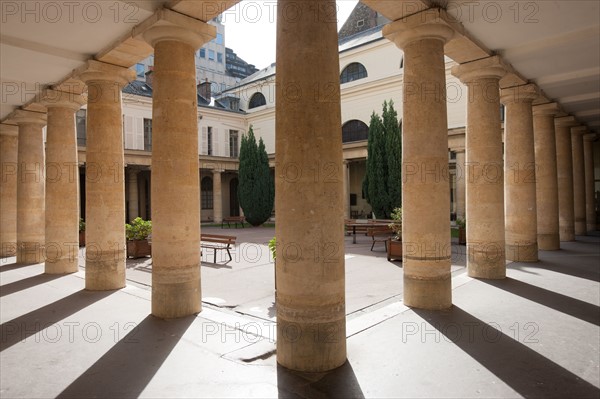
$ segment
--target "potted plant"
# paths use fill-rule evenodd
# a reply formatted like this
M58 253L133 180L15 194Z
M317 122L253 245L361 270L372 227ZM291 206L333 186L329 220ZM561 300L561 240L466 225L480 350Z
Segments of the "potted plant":
M275 285L275 292L277 288L276 269L276 237L274 237L268 242L268 246L274 261L274 273L275 279L274 277Z
M393 231L394 235L389 239L387 247L387 257L388 261L394 260L398 260L402 261L402 207L396 207L391 214L393 222L389 224L390 229Z
M84 247L85 245L85 231L86 225L84 220L82 219L84 218L80 218L79 221L79 247Z
M143 220L141 217L136 217L131 223L125 225L127 242L127 256L130 257L137 258L151 255L151 246L148 239L152 231L152 222Z
M460 218L456 218L456 223L458 227L458 241L459 245L466 245L466 219Z

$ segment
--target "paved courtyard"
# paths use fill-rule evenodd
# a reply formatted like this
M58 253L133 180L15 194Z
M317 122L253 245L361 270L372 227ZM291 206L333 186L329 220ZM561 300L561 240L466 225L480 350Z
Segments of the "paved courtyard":
M561 252L540 252L540 263L509 263L507 279L500 281L473 280L466 275L464 246L453 245L453 309L441 312L415 311L402 305L402 262L388 262L382 244L370 252L370 238L359 235L357 245L346 236L346 296L348 363L336 371L320 374L302 374L288 371L276 365L275 346L276 341L273 264L266 243L274 234L274 228L219 229L203 228L204 232L237 235L238 241L231 262L221 253L216 265L212 263L212 251L203 254L202 285L204 311L196 316L166 322L150 316L151 257L127 261L127 287L119 291L95 292L84 291L84 250L80 251L80 273L64 276L43 275L43 265L16 266L13 258L2 259L0 265L0 394L1 398L66 397L283 397L288 398L367 397L600 397L600 237L579 237L577 242L563 243Z

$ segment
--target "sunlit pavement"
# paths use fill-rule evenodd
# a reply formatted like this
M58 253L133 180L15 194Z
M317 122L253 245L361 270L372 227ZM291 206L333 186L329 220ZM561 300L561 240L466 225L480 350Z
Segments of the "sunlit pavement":
M119 291L95 292L84 291L84 250L80 251L80 273L64 276L43 275L43 265L17 266L13 257L0 260L0 397L65 397L501 397L599 397L600 297L600 237L578 237L578 242L562 243L562 251L540 253L540 262L534 264L514 263L508 265L508 278L500 281L473 280L466 275L464 247L453 245L453 309L436 313L409 309L402 304L402 262L388 262L381 243L371 252L370 237L360 236L356 245L346 236L346 296L348 363L333 372L320 374L292 373L276 365L275 339L274 269L266 243L274 234L274 228L203 228L203 231L238 236L232 263L223 252L213 265L211 250L203 254L202 273L203 312L196 316L166 322L150 316L152 258L130 259L127 263L127 287Z

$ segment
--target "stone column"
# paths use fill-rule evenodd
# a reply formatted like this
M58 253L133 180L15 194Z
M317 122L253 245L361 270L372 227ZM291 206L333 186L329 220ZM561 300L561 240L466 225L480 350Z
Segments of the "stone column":
M128 197L129 199L128 204L128 208L129 220L132 220L139 216L140 216L139 207L139 198L138 177L139 170L128 166Z
M450 272L451 238L449 218L450 204L447 167L448 163L448 141L444 44L453 36L454 31L442 21L438 10L428 10L394 22L384 27L383 34L404 51L403 112L402 152L403 232L404 303L408 306L425 309L445 309L451 307L451 276Z
M351 212L350 213L351 208L350 201L350 172L349 161L345 160L344 159L342 169L343 167L344 202L344 218L350 218Z
M45 212L45 198L44 157L43 128L46 124L47 117L45 113L41 113L22 110L16 110L11 119L19 125L18 138L18 170L17 193L17 263L30 264L44 262L43 253L45 241L45 228L44 224Z
M292 0L280 0L278 4L277 45L276 172L275 180L276 184L277 290L277 362L284 367L305 372L324 372L343 365L346 359L344 224L343 154L342 150L338 44L336 20L334 0L299 2ZM293 21L286 14L291 8L297 10Z
M502 138L500 114L500 95L499 80L506 74L506 70L499 57L496 56L455 66L452 71L468 88L466 140L466 211L468 216L466 233L467 237L467 263L468 275L476 278L503 279L506 275L504 214L504 192Z
M574 213L574 221L575 235L586 235L586 208L584 164L583 145L583 136L587 131L585 125L571 128L572 161L573 163L573 191Z
M222 193L222 170L213 170L213 219L214 223L221 223L223 219L222 202L223 204Z
M532 101L539 96L536 87L531 84L502 89L501 101L506 106L505 139L505 218L506 240L506 259L518 262L536 262L538 258L537 231L536 182L535 157L533 127Z
M593 146L593 142L597 139L597 134L588 134L584 136L584 147L585 181L586 207L586 228L588 232L596 231L595 195L594 161Z
M17 206L18 154L18 127L13 125L4 124L0 124L0 221L0 257L14 256L16 254L17 238Z
M456 215L457 219L466 219L466 172L467 172L465 164L465 148L461 149L455 149L456 157Z
M165 9L159 12L160 23L143 33L145 40L154 47L155 60L153 86L153 141L151 187L153 234L152 314L161 318L178 318L201 312L200 249L200 193L197 90L194 51L216 36L215 27L202 22ZM173 206L173 197L177 197L177 206Z
M121 90L129 81L134 79L135 71L91 60L79 76L88 85L87 132L86 171L86 256L85 285L87 290L111 290L125 287L125 231L124 158Z
M74 273L78 271L79 213L79 173L75 117L75 112L86 102L83 97L72 93L50 90L46 90L42 97L42 104L48 108L48 120L46 146L46 187L45 208L45 273L54 274Z
M550 103L533 106L534 137L536 170L536 196L538 249L543 250L560 250L559 226L558 184L557 175L555 127L554 118L559 111L557 103Z
M557 157L557 172L559 203L559 235L560 241L575 241L574 218L573 185L573 171L572 154L571 135L570 128L577 124L573 116L555 118L556 147Z

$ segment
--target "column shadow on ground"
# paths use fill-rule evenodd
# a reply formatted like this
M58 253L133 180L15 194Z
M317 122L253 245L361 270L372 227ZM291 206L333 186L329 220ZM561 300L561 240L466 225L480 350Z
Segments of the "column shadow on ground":
M102 300L117 291L91 291L81 290L66 297L4 323L0 324L0 352L11 347L21 341L76 313L98 301Z
M79 377L59 394L57 398L89 398L93 397L110 398L138 398L193 322L197 316L190 316L183 318L171 320L163 320L149 315Z
M279 398L333 398L348 399L352 398L361 399L365 398L352 367L347 360L341 367L326 373L303 373L290 370L277 364L277 382Z
M2 297L24 290L34 287L38 285L46 283L59 278L67 276L69 274L60 274L62 275L54 274L39 274L33 276L22 279L11 283L5 284L0 286L0 297Z
M15 263L12 263L1 266L0 267L0 273L13 270L22 269L33 266L36 266L36 264L23 264Z
M523 264L515 263L511 264L510 268L522 271L526 273L533 273L536 269L543 270L548 270L554 272L598 282L600 282L600 270L597 265L574 264L570 263L567 265L554 263L550 261L543 260L542 262L534 264ZM540 252L540 258L544 255Z
M450 309L446 311L432 311L416 309L411 309L462 350L525 398L554 397L572 397L584 398L590 397L597 398L600 394L600 389L591 384L554 362L507 335L493 326L484 322L455 305Z
M534 302L595 325L600 326L600 307L580 300L533 285L508 277L501 280L490 280L480 279L480 281Z

